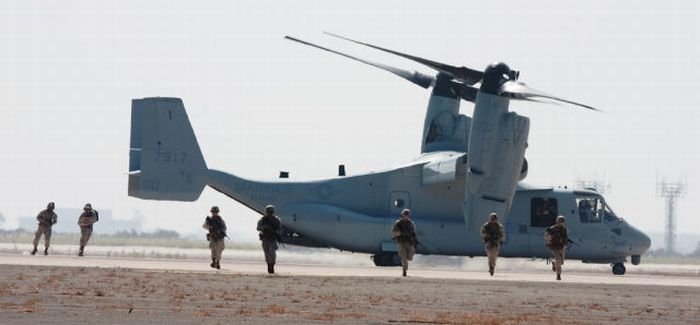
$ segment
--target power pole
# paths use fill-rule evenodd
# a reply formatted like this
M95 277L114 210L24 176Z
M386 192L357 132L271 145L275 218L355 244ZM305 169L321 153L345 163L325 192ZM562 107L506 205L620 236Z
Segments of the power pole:
M666 218L665 241L665 247L666 253L671 254L675 253L676 231L676 200L684 195L686 190L685 183L681 182L670 183L670 182L663 181L661 182L657 182L657 196L665 198L666 206Z

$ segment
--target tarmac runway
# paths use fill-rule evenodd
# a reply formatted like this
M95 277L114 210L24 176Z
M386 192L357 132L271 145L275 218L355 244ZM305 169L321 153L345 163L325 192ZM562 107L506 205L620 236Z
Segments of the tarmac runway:
M94 323L113 324L225 324L229 323L264 324L397 324L636 324L700 323L700 285L699 266L630 266L625 276L614 276L607 265L590 265L567 260L562 281L556 281L550 266L541 261L524 259L498 259L501 267L493 278L484 270L485 260L424 257L410 267L408 278L400 277L400 267L374 267L366 256L333 251L286 251L280 256L275 275L268 276L260 252L248 250L228 250L223 259L221 270L210 269L206 255L180 255L176 258L153 258L97 255L118 252L116 248L91 249L92 256L79 257L57 247L56 254L31 256L24 247L11 253L0 253L0 323L17 324L51 323L56 324Z
M0 265L84 267L111 268L200 273L215 273L252 275L265 274L266 268L264 263L251 261L250 259L234 260L222 260L222 270L212 270L205 259L160 259L93 256L80 257L67 255L37 256L9 254L0 254ZM567 272L565 264L562 282L585 284L638 285L676 286L687 287L700 287L700 276L688 274L688 272L663 274L653 274L629 272L622 276L616 276L608 273L585 270L576 270ZM409 276L415 278L465 280L490 280L528 282L554 282L554 274L541 269L531 269L515 270L511 268L500 270L492 277L485 271L454 269L443 266L437 267L416 266L409 268ZM396 277L400 275L400 267L385 267L308 263L281 263L276 266L279 275L293 276L384 277ZM577 261L567 261L569 265Z

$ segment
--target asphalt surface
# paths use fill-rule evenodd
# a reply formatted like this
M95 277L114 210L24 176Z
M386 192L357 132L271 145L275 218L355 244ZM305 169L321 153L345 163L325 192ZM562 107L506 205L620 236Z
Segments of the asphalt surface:
M208 261L201 259L188 259L138 258L94 256L79 257L67 255L33 256L21 254L0 254L0 265L56 266L75 267L86 267L155 270L167 272L217 273L232 274L264 274L267 266L262 262L256 262L248 260L222 260L222 270L210 269ZM567 273L565 264L562 282L587 284L644 285L700 287L700 276L685 272L674 274L668 270L673 268L666 267L663 274L640 274L628 271L626 275L617 276L601 271L596 272L575 270ZM519 270L508 269L504 270L496 269L496 274L492 277L485 271L466 270L442 266L438 267L417 266L409 268L409 276L415 278L473 280L492 280L522 282L555 282L553 273L542 270L542 268L529 270L525 267ZM363 277L399 277L402 270L398 267L384 267L311 263L279 263L276 268L278 275L282 276Z

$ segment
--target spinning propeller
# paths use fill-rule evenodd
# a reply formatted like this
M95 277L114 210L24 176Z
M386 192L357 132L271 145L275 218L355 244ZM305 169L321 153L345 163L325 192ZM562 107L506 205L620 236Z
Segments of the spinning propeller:
M467 101L474 102L479 90L492 94L516 100L538 101L538 97L578 106L597 111L594 107L554 96L530 87L524 83L518 80L519 72L511 69L504 63L495 63L488 66L483 72L462 66L460 67L442 63L407 54L326 32L328 35L369 47L405 58L424 65L436 70L452 79L451 87L454 92ZM289 36L285 36L286 39L336 54L385 70L424 88L434 86L435 78L416 71L409 71L362 59ZM472 86L480 82L479 88Z

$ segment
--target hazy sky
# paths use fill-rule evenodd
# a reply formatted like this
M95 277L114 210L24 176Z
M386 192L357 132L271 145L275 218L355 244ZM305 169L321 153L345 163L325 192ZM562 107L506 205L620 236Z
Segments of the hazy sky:
M386 1L43 1L21 0L0 3L0 211L13 227L18 216L35 215L51 199L60 207L80 207L89 200L96 208L113 209L116 217L130 217L137 209L147 216L146 227L198 233L210 205L219 205L235 240L254 240L257 215L209 188L195 203L144 201L126 196L130 108L130 99L151 96L174 96L183 98L208 166L252 178L275 178L280 170L290 170L292 179L334 177L338 163L346 163L349 175L388 168L416 158L429 92L376 69L282 39L288 34L394 66L432 73L428 68L322 35L325 30L443 62L480 69L498 59L521 71L521 80L544 91L601 108L603 115L572 107L516 102L510 107L532 119L527 156L530 166L527 183L547 185L572 185L576 179L601 179L611 184L607 200L618 214L648 232L664 230L664 202L656 196L656 179L685 180L689 191L678 205L678 232L699 233L700 220L691 213L700 209L699 135L697 100L700 50L699 5L693 1ZM472 104L463 102L461 111L471 116ZM59 216L61 222L75 222L76 216Z

